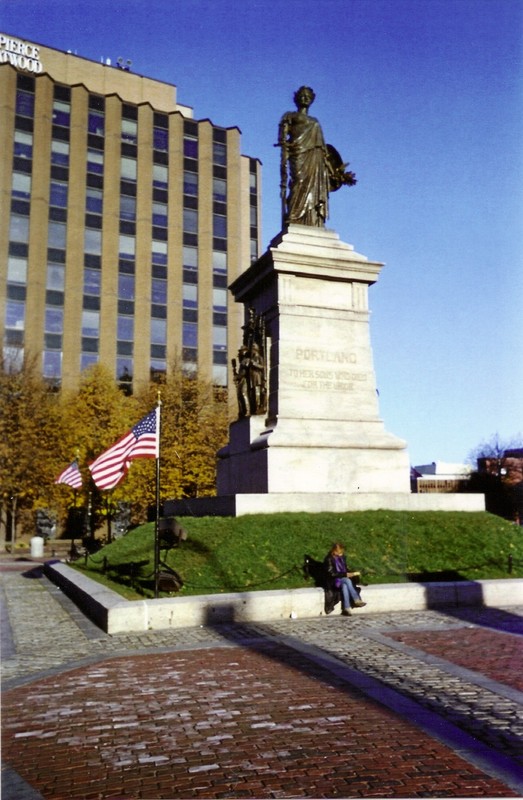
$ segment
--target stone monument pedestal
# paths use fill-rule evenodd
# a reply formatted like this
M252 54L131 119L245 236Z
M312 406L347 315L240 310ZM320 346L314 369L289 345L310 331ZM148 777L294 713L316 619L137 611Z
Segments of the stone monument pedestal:
M331 230L300 225L291 225L270 243L267 252L235 280L230 288L237 302L244 303L245 311L263 317L267 339L267 414L241 418L231 424L228 444L218 454L217 497L168 502L165 513L227 516L284 511L348 511L370 509L421 510L484 510L483 495L414 495L410 493L410 466L405 442L385 430L379 411L369 327L368 287L377 281L383 265L355 252Z
M231 289L237 301L263 315L269 339L268 354L268 409L266 417L256 416L238 420L231 425L229 443L219 454L217 488L219 496L241 493L301 493L410 492L410 471L405 442L387 432L380 417L369 330L368 287L376 281L383 264L372 262L358 254L332 231L320 228L292 225L272 242L267 252L232 284Z

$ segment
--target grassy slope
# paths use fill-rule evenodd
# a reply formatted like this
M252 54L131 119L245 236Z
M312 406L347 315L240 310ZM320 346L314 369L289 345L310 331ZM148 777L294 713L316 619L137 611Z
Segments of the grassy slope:
M301 569L305 552L321 560L333 541L345 543L349 566L362 570L365 583L384 583L414 579L465 579L523 577L523 530L493 515L482 513L365 511L349 513L251 515L237 518L184 518L179 520L188 532L188 540L168 554L167 561L183 578L184 584L181 594L186 595L313 586L312 582L304 579ZM90 574L130 598L150 595L153 560L154 524L148 524L134 530L89 558L87 566ZM116 585L100 574L104 556L111 566L149 559L149 564L142 568L143 579L136 584L137 592L130 588L128 580L120 579ZM507 570L509 553L513 556L514 570L510 577ZM78 566L85 570L82 560Z

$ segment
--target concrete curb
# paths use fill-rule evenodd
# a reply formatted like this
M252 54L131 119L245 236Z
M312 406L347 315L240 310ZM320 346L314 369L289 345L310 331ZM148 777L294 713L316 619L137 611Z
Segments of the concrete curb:
M69 596L90 619L108 634L208 625L219 622L259 622L287 618L316 618L324 615L324 592L319 588L260 591L129 601L124 600L120 595L65 564L57 562L47 562L44 567L45 574ZM413 611L442 607L481 606L504 607L523 604L523 579L492 580L430 583L385 584L364 587L363 594L368 605L354 613L361 614L395 611Z

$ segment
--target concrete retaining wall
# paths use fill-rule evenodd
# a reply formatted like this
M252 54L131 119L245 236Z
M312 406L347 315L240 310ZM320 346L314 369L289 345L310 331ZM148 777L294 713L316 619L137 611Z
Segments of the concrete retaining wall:
M44 566L45 574L67 594L91 620L109 634L197 626L227 621L248 622L259 622L285 618L314 618L324 615L324 594L320 588L310 588L194 596L132 601L126 601L121 596L63 563L49 562ZM449 606L454 607L480 605L496 607L523 605L523 579L494 580L432 583L383 584L364 587L363 596L368 605L355 611L356 615L392 611L410 611Z
M273 492L265 494L240 494L166 501L164 508L164 516L226 516L237 517L250 514L270 514L286 512L305 512L309 513L332 512L349 512L366 510L423 511L452 511L477 512L485 510L485 498L484 494L460 493L424 493L420 494L403 492L304 493Z

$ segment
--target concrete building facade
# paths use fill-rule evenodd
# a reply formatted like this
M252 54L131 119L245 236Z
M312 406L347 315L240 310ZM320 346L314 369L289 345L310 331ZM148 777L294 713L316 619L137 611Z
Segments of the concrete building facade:
M242 310L231 298L226 287L260 254L261 168L259 160L242 155L240 129L218 127L207 119L195 119L191 108L177 103L176 86L132 73L128 64L99 63L0 33L0 103L2 122L0 137L0 319L2 323L4 361L16 365L25 355L36 358L48 382L73 390L83 369L98 361L110 367L123 389L134 391L178 363L224 387L230 382L230 363L241 341Z

